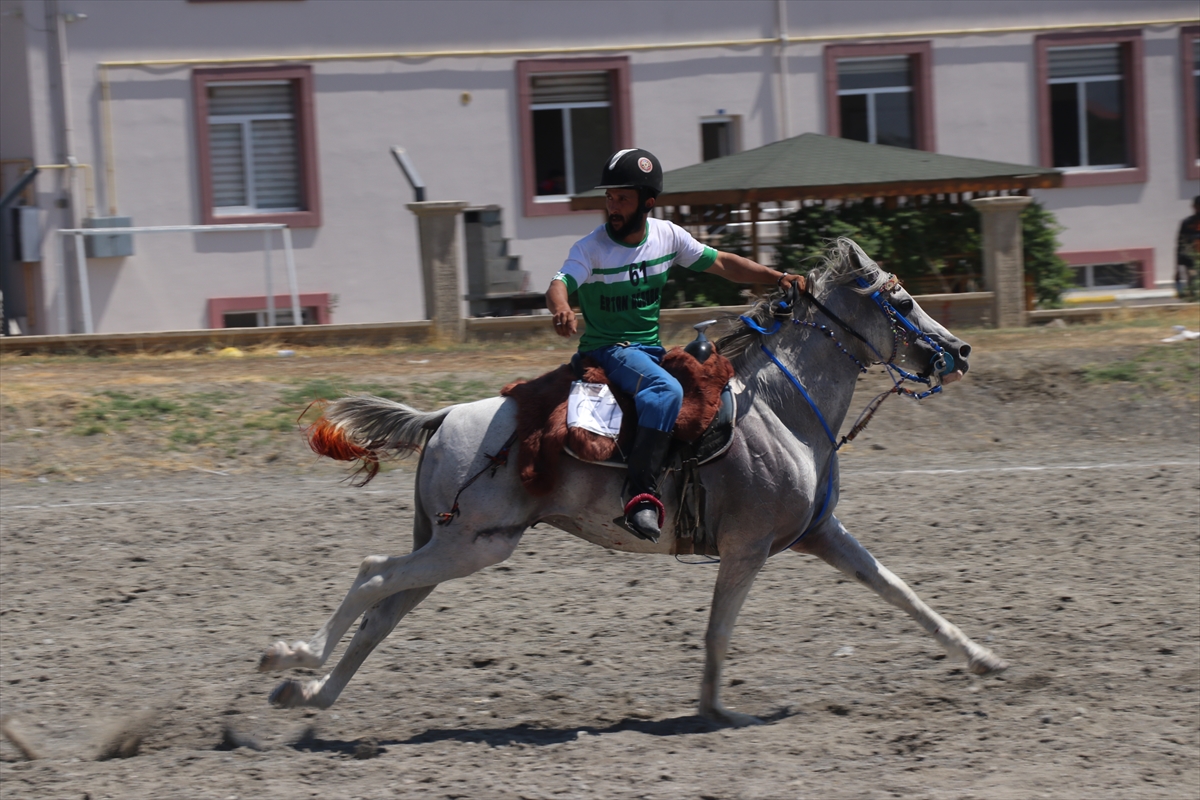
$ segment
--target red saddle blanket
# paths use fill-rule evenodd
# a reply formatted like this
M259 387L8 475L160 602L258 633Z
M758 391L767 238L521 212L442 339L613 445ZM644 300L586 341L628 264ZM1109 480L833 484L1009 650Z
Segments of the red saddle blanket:
M618 451L628 452L635 434L636 412L633 398L616 387L610 386L624 416L617 441L577 428L566 428L567 400L571 384L576 378L570 365L565 364L533 380L512 382L501 390L501 395L511 397L518 402L517 441L519 445L518 466L521 480L527 491L538 497L553 491L564 446L568 446L576 456L585 461L605 461ZM722 389L734 375L733 367L727 359L715 353L702 364L678 346L666 354L661 366L679 381L684 391L683 403L672 437L692 443L702 435L720 409ZM591 359L583 359L583 381L608 384L604 371Z

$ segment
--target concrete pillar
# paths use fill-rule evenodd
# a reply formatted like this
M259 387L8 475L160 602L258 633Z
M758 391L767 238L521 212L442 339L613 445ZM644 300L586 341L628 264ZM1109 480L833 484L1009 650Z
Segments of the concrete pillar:
M457 219L461 211L468 206L468 202L450 201L428 201L408 204L407 208L417 215L418 221L426 319L433 321L433 338L438 341L461 342L465 337L465 323L462 315L457 246Z
M1032 202L1032 198L1025 196L975 198L969 202L982 214L982 246L985 290L993 292L993 305L992 322L995 327L1023 327L1026 323L1022 228L1020 218L1021 211Z

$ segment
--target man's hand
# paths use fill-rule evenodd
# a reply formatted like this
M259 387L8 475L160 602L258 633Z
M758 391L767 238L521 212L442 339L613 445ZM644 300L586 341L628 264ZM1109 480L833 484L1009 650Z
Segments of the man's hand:
M558 335L565 337L569 337L577 334L577 327L576 316L573 310L568 308L553 315L555 331Z
M786 292L794 285L799 292L804 292L806 288L806 280L803 275L793 274L785 274L777 280L779 287Z
M568 301L568 294L566 285L560 280L552 280L546 294L547 306L553 317L554 330L557 334L566 338L577 334L578 327L575 314Z

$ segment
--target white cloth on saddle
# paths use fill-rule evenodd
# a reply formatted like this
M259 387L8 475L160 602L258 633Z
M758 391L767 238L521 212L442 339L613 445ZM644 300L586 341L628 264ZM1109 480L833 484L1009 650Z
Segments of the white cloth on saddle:
M581 428L600 435L616 439L620 432L623 416L621 409L608 385L578 381L573 381L569 395L567 406L567 426Z

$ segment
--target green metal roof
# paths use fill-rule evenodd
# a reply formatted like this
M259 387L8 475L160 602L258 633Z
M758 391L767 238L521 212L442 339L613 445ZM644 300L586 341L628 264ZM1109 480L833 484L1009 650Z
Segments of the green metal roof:
M1055 187L1061 184L1061 173L1053 169L953 156L808 133L751 150L666 172L659 204L709 204L814 198L839 198L974 192ZM603 206L603 191L593 190L573 197L572 208L598 208Z

